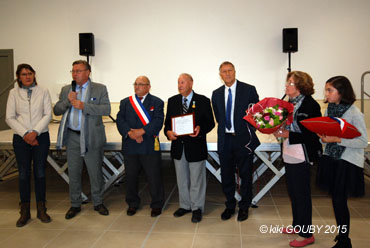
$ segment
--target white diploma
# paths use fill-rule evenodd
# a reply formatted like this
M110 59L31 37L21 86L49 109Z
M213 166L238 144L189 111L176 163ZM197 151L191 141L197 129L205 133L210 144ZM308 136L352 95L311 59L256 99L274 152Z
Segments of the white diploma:
M179 136L184 135L194 134L194 113L190 113L192 114L187 114L179 116L173 117L172 118L172 131L176 133L178 137Z

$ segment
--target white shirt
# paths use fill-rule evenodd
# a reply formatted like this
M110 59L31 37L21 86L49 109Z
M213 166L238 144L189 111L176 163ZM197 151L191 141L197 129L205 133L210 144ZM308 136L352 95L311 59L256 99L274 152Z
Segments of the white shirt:
M225 85L225 89L224 96L225 94L224 100L225 98L225 114L226 116L227 106L227 102L229 94L229 89L231 89L232 97L231 117L231 129L227 129L225 126L225 132L228 133L233 133L235 132L234 125L234 111L235 103L236 89L237 81L235 81L230 88Z

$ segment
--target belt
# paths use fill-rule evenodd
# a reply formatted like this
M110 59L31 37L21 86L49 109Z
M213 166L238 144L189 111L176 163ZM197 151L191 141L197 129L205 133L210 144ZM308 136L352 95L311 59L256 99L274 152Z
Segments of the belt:
M68 130L73 132L79 135L80 135L80 131L71 129L72 128L68 128Z

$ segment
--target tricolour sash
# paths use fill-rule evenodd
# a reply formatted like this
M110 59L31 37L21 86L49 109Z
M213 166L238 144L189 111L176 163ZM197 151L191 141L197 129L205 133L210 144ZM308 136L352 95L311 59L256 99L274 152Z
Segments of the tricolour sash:
M145 127L151 120L151 118L149 114L143 105L140 99L135 95L129 97L130 102L136 113L143 124ZM154 138L154 150L159 152L160 148L158 136L158 135L155 135Z
M143 124L145 127L151 120L151 118L149 114L143 105L140 99L135 95L129 97L130 102L136 113Z

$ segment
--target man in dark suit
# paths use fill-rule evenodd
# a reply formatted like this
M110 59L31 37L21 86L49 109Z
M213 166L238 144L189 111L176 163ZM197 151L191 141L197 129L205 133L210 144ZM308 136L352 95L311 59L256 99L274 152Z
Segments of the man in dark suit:
M201 221L204 210L206 187L206 169L205 164L207 156L207 147L206 134L212 130L215 125L209 98L202 95L196 94L192 89L193 83L193 79L190 74L182 73L178 79L178 90L180 94L174 96L168 99L167 112L166 116L164 133L171 142L171 156L174 160L176 172L179 195L180 208L174 214L175 217L180 217L187 213L192 212L192 222L196 223ZM194 113L195 117L195 128L193 134L183 136L179 136L172 130L171 123L171 118L178 115Z
M122 152L124 157L126 185L126 201L129 207L127 211L127 215L131 216L135 214L140 204L140 198L138 192L138 185L140 172L143 168L148 180L149 188L152 200L151 205L151 216L155 217L161 214L164 203L164 191L161 168L161 156L158 135L162 127L164 118L163 108L164 104L162 100L150 94L149 91L151 87L149 79L145 76L139 76L134 83L135 95L126 98L121 100L116 122L118 130L122 136Z
M72 219L81 209L82 198L81 197L81 179L83 164L85 162L88 172L90 180L92 200L94 204L94 210L98 211L100 215L108 215L109 213L107 209L103 204L104 183L102 174L103 148L106 142L105 130L103 125L102 116L106 116L110 114L110 104L106 87L104 85L92 82L89 77L91 71L91 67L86 61L78 60L73 63L72 73L73 83L62 88L58 101L54 107L54 111L55 115L63 115L58 132L57 149L66 146L67 155L71 208L66 212L65 219Z
M235 178L236 168L241 179L240 191L241 197L239 204L238 221L245 221L248 217L248 210L250 206L252 198L252 174L253 154L255 149L260 143L255 133L255 129L243 119L245 112L248 108L249 104L258 102L259 98L254 86L236 80L235 75L235 68L233 64L229 62L223 62L219 68L220 75L225 84L213 92L212 97L212 103L215 116L218 123L218 152L220 159L222 185L223 191L226 197L226 208L221 215L222 220L230 219L235 212L236 200L234 196L236 188Z

